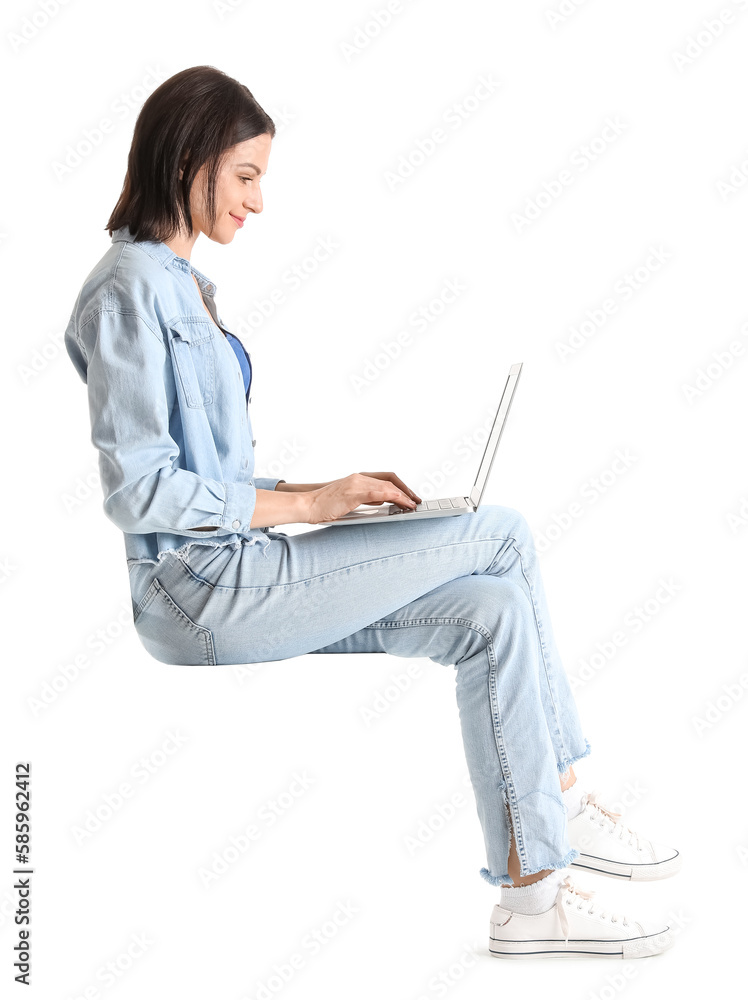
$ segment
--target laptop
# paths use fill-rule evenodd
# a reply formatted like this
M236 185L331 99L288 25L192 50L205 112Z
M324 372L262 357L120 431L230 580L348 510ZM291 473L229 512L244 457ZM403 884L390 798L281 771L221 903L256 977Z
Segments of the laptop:
M432 517L453 516L477 511L486 485L523 365L519 363L511 365L474 485L469 495L424 501L412 509L404 509L395 504L382 504L374 508L361 506L335 520L323 522L323 526L357 523L368 523Z

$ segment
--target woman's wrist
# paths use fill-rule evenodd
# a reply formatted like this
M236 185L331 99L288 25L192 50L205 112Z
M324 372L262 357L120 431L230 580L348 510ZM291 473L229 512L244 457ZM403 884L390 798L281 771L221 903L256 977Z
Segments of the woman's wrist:
M311 484L302 484L288 483L284 481L280 481L274 489L278 492L292 492L301 493L310 492L328 486L333 481Z
M256 490L255 505L250 524L251 529L294 523L307 523L312 493L292 493L288 495L280 495L278 490L265 490L260 488Z

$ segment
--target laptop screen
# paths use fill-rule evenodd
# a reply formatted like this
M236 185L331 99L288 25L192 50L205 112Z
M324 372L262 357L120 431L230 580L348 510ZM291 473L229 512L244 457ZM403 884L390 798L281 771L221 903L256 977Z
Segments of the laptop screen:
M474 486L469 496L471 504L477 506L480 502L493 462L515 390L522 368L522 363L512 365L510 370L480 465Z

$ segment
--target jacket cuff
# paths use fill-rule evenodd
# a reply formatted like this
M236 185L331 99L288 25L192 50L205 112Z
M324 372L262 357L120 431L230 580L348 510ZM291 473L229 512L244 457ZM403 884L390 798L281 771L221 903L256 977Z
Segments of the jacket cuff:
M256 504L256 488L253 484L237 483L225 483L226 498L222 518L222 527L240 533L247 533L252 530L250 526Z
M254 477L253 481L256 489L260 489L274 491L279 482L287 482L283 479L275 478L267 478L259 477L261 478Z

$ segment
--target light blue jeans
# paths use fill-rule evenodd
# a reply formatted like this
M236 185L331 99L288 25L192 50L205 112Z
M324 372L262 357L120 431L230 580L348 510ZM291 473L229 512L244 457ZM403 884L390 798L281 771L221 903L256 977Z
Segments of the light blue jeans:
M522 514L511 508L487 504L474 513L432 519L320 527L292 536L268 529L266 544L189 542L182 549L163 553L159 562L131 561L130 574L135 628L145 649L157 660L171 664L239 664L277 660L312 653L382 652L404 657L425 657L456 670L456 697L467 763L486 846L487 864L479 874L493 885L507 883L510 834L514 831L521 875L565 867L580 854L569 845L559 775L591 751L583 735L569 683L555 646L532 534Z

